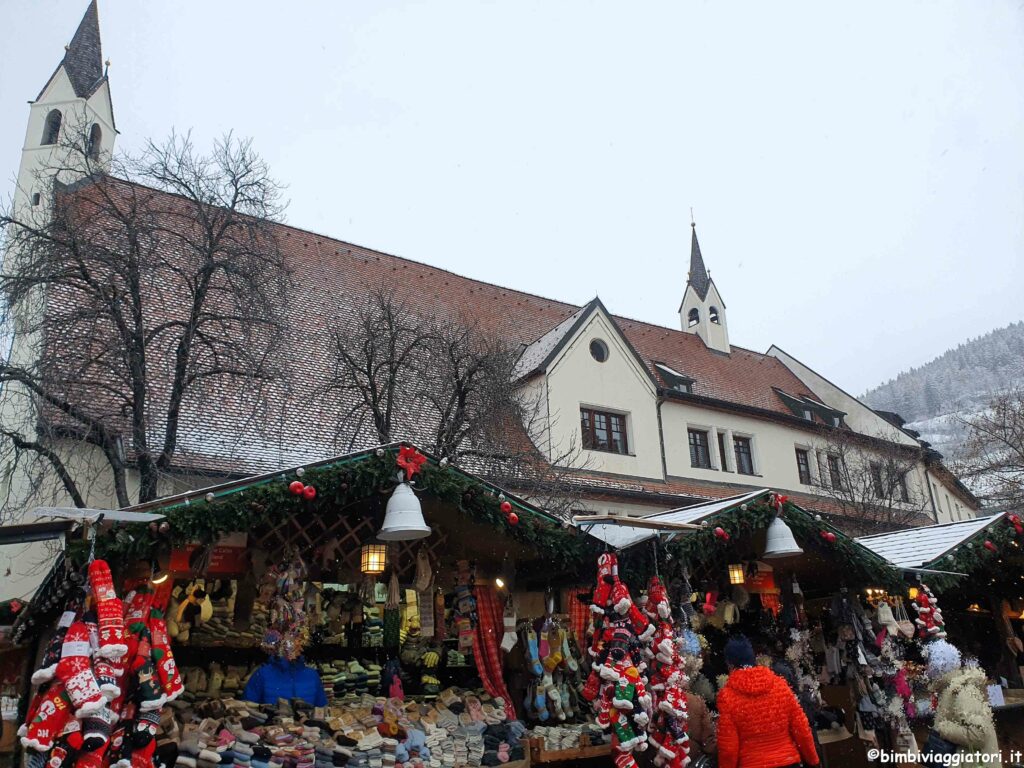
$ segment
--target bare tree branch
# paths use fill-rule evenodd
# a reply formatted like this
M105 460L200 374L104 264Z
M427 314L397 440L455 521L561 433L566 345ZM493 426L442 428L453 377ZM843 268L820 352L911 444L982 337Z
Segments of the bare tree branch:
M260 403L265 383L280 380L285 370L274 350L281 340L289 276L272 224L281 215L280 190L250 143L228 136L216 143L209 155L198 152L187 135L149 144L137 155L97 159L89 149L87 126L65 126L51 162L40 171L38 183L49 190L50 205L16 209L13 204L0 214L0 226L6 233L4 269L0 281L4 301L5 357L0 367L7 450L34 454L60 478L75 504L85 503L84 484L72 464L60 464L61 446L77 439L101 449L119 505L157 498L161 478L175 471L183 425L209 410L202 398L228 379L232 405ZM138 471L138 499L129 498L128 470Z

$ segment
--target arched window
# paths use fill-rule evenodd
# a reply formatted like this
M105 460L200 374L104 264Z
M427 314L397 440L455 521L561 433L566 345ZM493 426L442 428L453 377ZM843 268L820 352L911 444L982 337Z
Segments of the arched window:
M709 309L709 318L712 323L718 324L720 323L719 316L719 312L716 306L711 306Z
M689 328L699 323L699 312L697 308L692 308L688 314L688 320L687 322Z
M90 129L88 140L87 151L89 158L93 160L98 160L102 141L102 131L98 123L93 123Z
M62 119L62 113L58 110L54 108L47 116L45 122L43 135L41 144L45 145L56 144L59 137Z

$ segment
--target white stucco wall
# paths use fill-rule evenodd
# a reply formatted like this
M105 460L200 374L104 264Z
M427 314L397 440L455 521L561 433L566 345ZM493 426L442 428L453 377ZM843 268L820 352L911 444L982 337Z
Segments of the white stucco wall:
M574 445L580 447L580 459L584 467L591 470L648 478L663 478L654 385L605 315L598 310L567 344L547 371L547 400L550 411L553 450L556 454L565 453ZM580 407L588 407L626 415L629 455L582 449ZM589 346L593 339L601 339L610 350L606 362L597 362L590 354Z

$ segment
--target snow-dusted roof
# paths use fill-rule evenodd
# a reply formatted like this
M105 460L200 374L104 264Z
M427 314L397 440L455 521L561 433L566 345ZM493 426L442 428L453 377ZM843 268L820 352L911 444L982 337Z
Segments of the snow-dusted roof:
M703 520L719 512L752 500L770 492L767 488L745 494L684 507L642 517L647 521L657 521L669 523L685 523L698 524ZM589 526L586 522L577 524L591 535L617 549L624 549L654 538L659 535L659 531L651 529L605 523L600 523Z
M513 374L515 380L531 374L544 364L551 352L556 349L562 340L589 307L589 303L552 328L525 348L516 364Z
M998 514L973 519L860 537L857 541L900 568L926 567L936 559L999 519L1004 515Z

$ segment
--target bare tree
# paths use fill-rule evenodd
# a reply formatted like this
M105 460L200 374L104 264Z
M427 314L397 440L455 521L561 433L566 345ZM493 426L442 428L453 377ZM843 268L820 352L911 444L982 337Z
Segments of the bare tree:
M1019 509L1024 503L1024 389L1012 389L993 398L985 409L966 416L958 416L958 421L966 427L967 435L956 471L973 486L984 501L993 505L1004 505Z
M834 429L823 434L815 448L820 460L814 484L819 494L828 498L843 516L845 525L862 533L896 528L926 522L932 504L927 488L917 481L917 471L927 457L924 449L900 443L896 434L879 438L868 437L848 430Z
M191 436L202 419L224 408L243 421L241 409L255 408L266 384L282 375L273 356L289 279L271 222L281 216L280 189L249 142L226 136L207 154L198 153L188 136L171 136L164 144L148 143L138 155L98 158L84 127L67 126L52 161L40 171L38 185L46 185L49 204L32 207L10 205L0 216L6 235L5 263L1 281L8 346L0 370L0 429L8 474L7 487L24 486L29 496L43 493L50 479L79 506L105 477L119 506L157 498L160 478L175 471L201 469L186 462L180 444L184 426ZM131 493L130 471L138 472L138 494ZM29 498L7 498L8 505L26 504Z
M517 490L553 512L567 515L583 494L574 474L584 467L576 445L560 446L556 457L543 456L529 436L550 431L540 402L526 395L515 379L515 368L521 349L461 318L418 311L408 299L390 290L372 291L365 305L333 324L331 347L333 364L323 392L338 417L338 439L348 450L368 440L387 442L412 438L435 455L488 476L494 481Z

